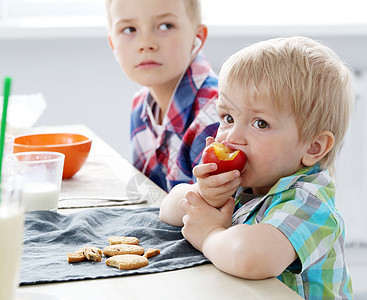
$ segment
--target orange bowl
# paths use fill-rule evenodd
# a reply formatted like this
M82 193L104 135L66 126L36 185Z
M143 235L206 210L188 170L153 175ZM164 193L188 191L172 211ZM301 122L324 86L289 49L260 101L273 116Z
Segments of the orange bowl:
M45 151L60 152L64 154L65 158L63 174L63 179L72 177L76 173L79 171L84 164L89 154L91 147L92 140L80 134L66 133L52 133L48 134L37 134L20 136L15 138L14 145L14 153L33 151Z

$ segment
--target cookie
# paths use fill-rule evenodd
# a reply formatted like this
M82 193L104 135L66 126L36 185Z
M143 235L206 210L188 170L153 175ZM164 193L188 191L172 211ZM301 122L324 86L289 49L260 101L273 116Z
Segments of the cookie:
M101 262L102 250L96 247L92 246L86 246L79 249L73 253L67 253L67 261L70 263L80 262L86 259L88 260L92 260L97 262Z
M76 251L79 252L81 251L88 260L91 260L99 262L101 261L102 251L102 250L96 247L92 246L86 246L81 248L80 249Z
M75 263L83 261L86 259L85 254L84 256L83 252L76 252L72 253L67 253L67 262L71 263Z
M156 256L160 254L160 250L159 249L149 248L148 248L145 253L144 256L145 257L150 258Z
M108 246L103 249L103 254L107 256L111 256L127 254L143 255L144 253L144 248L140 246L136 245L120 244L116 244L118 245L112 245Z
M107 238L110 245L122 244L126 244L137 245L139 244L139 239L135 237L121 236L111 236Z
M102 255L102 250L94 246L85 246L81 248L76 251L77 252L82 252L84 253L88 250L92 250L96 251L99 255Z
M106 265L118 268L120 270L131 270L140 268L148 265L149 263L147 258L143 256L131 254L127 254L123 255L118 255L111 257L106 260Z
M96 262L100 262L101 260L102 252L103 251L95 247L85 247L84 251L83 252L85 256L88 260L92 260Z

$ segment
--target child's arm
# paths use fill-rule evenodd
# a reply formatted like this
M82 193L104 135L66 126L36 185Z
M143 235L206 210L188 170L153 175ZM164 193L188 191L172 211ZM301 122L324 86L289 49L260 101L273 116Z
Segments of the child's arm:
M187 184L179 184L173 187L169 193L162 201L160 208L159 218L163 221L171 225L178 226L183 226L182 218L185 213L184 212L179 205L179 201L184 198L188 191L194 191L195 189L194 185Z
M220 210L214 208L209 205L196 193L190 192L186 195L186 199L181 200L180 205L186 214L183 218L184 227L182 231L184 236L193 246L199 250L219 269L229 274L249 279L262 279L276 276L282 273L297 257L295 250L284 234L273 226L266 224L247 225L243 224L231 226L232 216L234 205L234 199L230 198L223 206Z

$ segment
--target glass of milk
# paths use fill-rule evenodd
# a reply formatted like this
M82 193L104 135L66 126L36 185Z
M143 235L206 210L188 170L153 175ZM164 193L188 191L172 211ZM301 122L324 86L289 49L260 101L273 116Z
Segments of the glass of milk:
M10 174L15 175L18 179L21 185L21 199L24 206L25 212L41 210L57 210L58 206L59 195L62 179L64 161L65 155L57 152L38 151L36 152L23 152L14 154L8 157L8 166Z
M20 195L20 191L15 188L14 182L9 179L12 179L5 176L2 179L1 189L0 218L0 256L2 259L0 270L0 299L7 299L12 300L14 297L14 293L18 285L18 280L21 257L22 252L24 219L24 212L21 204Z
M14 144L15 138L12 136L6 134L5 137L4 149L3 156L2 176L6 176L9 172L7 164L7 158L11 155L12 155L14 148Z

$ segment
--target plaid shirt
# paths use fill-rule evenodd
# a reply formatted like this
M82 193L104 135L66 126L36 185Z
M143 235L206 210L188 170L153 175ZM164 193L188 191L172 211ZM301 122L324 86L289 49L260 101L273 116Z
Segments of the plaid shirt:
M219 123L219 119L216 109L216 100L218 96L217 77L212 70L208 62L200 52L185 73L175 92L161 126L156 124L155 119L159 112L159 107L150 94L148 88L143 88L134 98L131 117L131 138L132 158L134 166L141 171L164 190L169 191L178 183L194 183L192 168L200 162L202 152L205 146L205 139L209 136L215 137Z
M292 244L299 258L289 266L278 278L305 299L353 299L351 279L346 266L345 255L345 234L344 221L342 215L335 207L335 187L326 170L320 170L319 165L301 169L296 174L282 179L271 189L267 195L253 199L241 206L241 197L246 196L242 187L237 191L235 212L233 218L233 225L243 223L250 224L263 223L270 224L282 231Z

